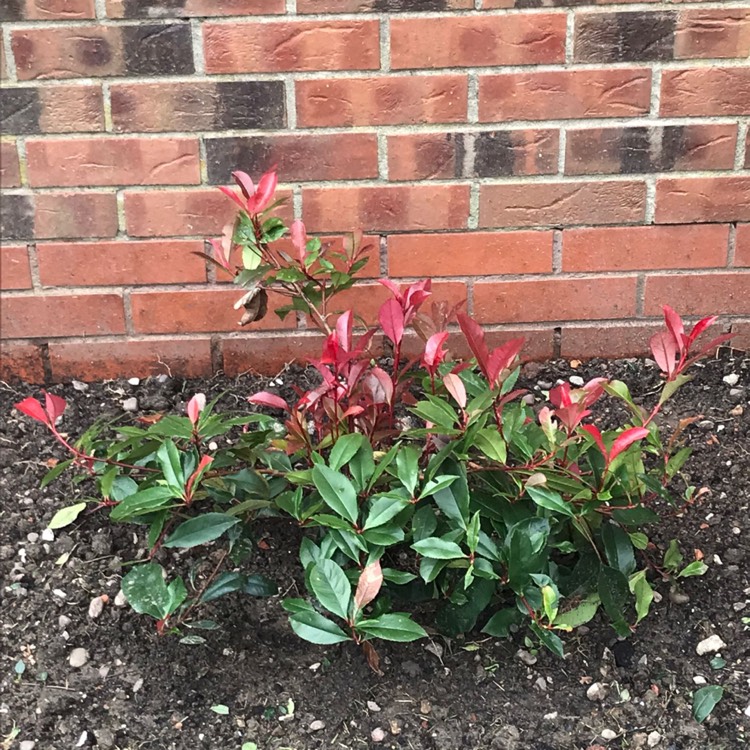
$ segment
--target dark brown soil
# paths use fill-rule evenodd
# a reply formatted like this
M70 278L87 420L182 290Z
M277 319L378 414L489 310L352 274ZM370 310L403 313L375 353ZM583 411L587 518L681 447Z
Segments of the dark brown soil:
M263 600L233 595L207 605L203 614L220 623L220 630L202 631L206 644L189 645L155 634L152 621L113 604L127 560L135 558L144 543L138 526L112 526L103 514L90 513L46 542L40 535L55 511L91 490L64 479L42 490L38 485L51 460L63 456L43 429L12 410L13 402L36 391L0 385L0 559L1 599L0 746L54 750L82 747L157 750L239 750L244 742L256 742L259 749L366 748L533 750L576 750L598 745L608 748L646 748L649 739L663 750L733 750L745 747L750 731L750 632L741 619L750 616L749 522L750 486L750 359L727 353L697 369L695 380L681 391L666 418L671 423L686 415L704 415L686 431L695 453L687 467L691 483L711 490L697 507L648 533L662 547L675 536L687 558L700 548L710 569L704 577L686 579L680 589L690 601L676 604L666 582L655 582L662 598L625 646L599 619L567 639L565 661L541 652L529 667L515 655L524 645L522 632L512 641L500 641L478 634L464 641L435 640L380 647L385 675L374 675L354 645L321 648L299 640L289 628L278 597ZM62 427L73 436L102 413L120 413L123 399L136 395L142 411L182 410L187 397L200 390L211 396L229 388L223 405L237 410L259 383L245 377L236 381L102 383L79 392L70 385L52 388L70 402ZM623 379L645 401L659 378L651 363L633 360L605 363L594 361L573 369L565 362L526 366L526 386L546 388L560 377L606 375ZM258 527L259 545L247 567L275 578L283 594L298 587L297 534L285 521L266 521ZM702 726L690 718L694 677L725 686L725 698ZM712 669L709 656L697 656L696 643L715 632L726 642L724 668ZM107 593L111 600L96 620L86 614L91 598ZM604 683L608 692L603 701L590 701L585 694L591 681ZM89 660L81 669L69 666L72 649L86 648ZM20 730L14 744L1 744L15 725ZM211 711L217 703L229 707L228 716ZM736 386L722 380L731 373L740 376ZM371 734L380 728L386 737L376 744ZM174 563L187 570L192 559L184 557ZM300 372L282 374L286 387ZM19 677L14 670L20 659L27 667ZM293 700L294 716L284 716ZM312 732L312 721L325 723Z

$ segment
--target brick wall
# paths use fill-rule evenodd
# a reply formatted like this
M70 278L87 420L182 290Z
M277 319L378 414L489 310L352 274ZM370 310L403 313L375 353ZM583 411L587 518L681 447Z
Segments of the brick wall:
M533 356L627 355L641 352L665 302L691 317L719 311L739 334L738 344L750 344L750 7L747 2L633 2L570 0L2 0L2 299L3 377L19 375L29 380L108 377L166 371L182 375L274 369L318 343L314 333L269 316L250 331L237 329L236 294L193 254L232 216L233 206L213 186L226 183L235 166L256 173L277 162L288 204L286 215L304 217L310 231L333 235L359 226L372 235L377 251L368 271L405 279L432 275L439 299L461 300L498 339L523 331ZM348 294L364 312L372 311L380 293L371 283Z

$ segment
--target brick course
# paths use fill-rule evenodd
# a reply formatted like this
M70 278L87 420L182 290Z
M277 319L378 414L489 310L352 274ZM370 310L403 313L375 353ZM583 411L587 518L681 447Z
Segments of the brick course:
M386 290L372 282L383 271L402 281L432 275L437 298L466 304L496 341L525 334L532 357L627 356L644 353L665 302L689 317L715 312L750 347L750 7L745 0L730 3L602 0L220 0L7 0L0 10L6 43L0 46L0 240L2 378L34 381L172 374L197 377L221 366L230 374L277 371L291 358L315 354L321 338L292 315L281 322L272 312L283 300L272 294L266 319L239 329L235 289L198 255L234 215L234 207L218 190L238 168L257 176L276 164L285 203L278 210L287 222L299 217L327 242L339 243L343 232L363 228L373 246L363 286L348 291L340 304L353 304L372 322Z

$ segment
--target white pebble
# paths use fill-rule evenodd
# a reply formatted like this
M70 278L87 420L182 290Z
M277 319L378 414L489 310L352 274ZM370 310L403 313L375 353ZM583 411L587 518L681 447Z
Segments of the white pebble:
M19 745L19 750L34 750L36 742L32 740L24 740Z
M89 386L85 383L77 380L73 380L72 383L73 389L80 392L84 392L88 390Z
M87 731L83 731L80 736L78 741L76 745L76 747L82 747L86 744L88 737Z
M582 387L585 381L582 377L577 375L572 375L574 376L570 376L569 380L571 384L577 387Z
M208 448L213 451L215 451L218 449L218 445L215 441L211 441L208 445Z
M87 663L89 656L87 650L83 648L76 648L70 653L69 660L70 667L79 668Z
M748 706L744 709L743 714L749 717L750 717L750 704L748 704Z
M121 589L116 596L114 600L114 605L118 607L126 606L127 599L124 593Z
M386 736L385 732L382 728L378 727L371 731L371 738L374 743L379 743L383 742Z
M320 720L315 720L309 724L309 730L313 732L320 731L324 729L326 725L324 721Z
M375 702L370 700L371 701L367 701L367 708L372 712L379 712L381 711L381 707Z
M607 689L601 682L596 682L588 687L586 694L587 698L591 701L600 701L604 699L607 694Z
M128 379L128 384L132 386L136 386L140 385L141 380L137 377L133 377L133 378Z
M732 374L727 375L722 378L723 382L731 386L735 386L739 381L739 375L735 373L730 373Z
M60 599L64 599L68 596L65 592L60 589L53 589L52 594L56 597Z
M710 653L716 652L726 647L727 644L723 641L719 635L714 634L699 642L696 648L696 653L701 656Z
M132 397L122 401L121 403L123 410L130 412L134 412L138 410L138 398Z
M613 730L609 729L605 729L601 731L600 736L604 739L608 741L616 738L618 733Z
M140 678L136 680L137 681L133 684L132 691L133 693L137 693L142 687L144 683L144 679Z
M558 718L558 712L556 711L554 712L547 713L543 715L543 719L547 721L552 721Z
M647 742L648 746L652 748L657 746L660 742L662 738L659 732L653 731L648 735Z
M49 528L45 528L41 533L41 537L43 541L47 542L51 542L55 540L55 535L53 530Z
M704 685L708 684L707 683L706 679L702 676L701 675L697 675L692 678L694 683L695 684L700 686Z
M70 618L64 615L60 615L58 619L58 624L60 629L62 630L64 629L70 624L71 620Z
M98 618L101 614L104 607L104 603L103 599L99 595L91 600L88 609L88 614L89 618L94 619Z
M27 539L29 543L34 544L38 542L39 538L39 534L35 532L31 532L27 534Z

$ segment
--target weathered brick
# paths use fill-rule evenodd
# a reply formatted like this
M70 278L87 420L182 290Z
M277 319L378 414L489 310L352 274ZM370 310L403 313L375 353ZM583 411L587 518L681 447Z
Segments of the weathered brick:
M575 15L574 61L602 63L617 62L664 61L673 59L677 12L669 11L634 11L630 12L582 12Z
M552 174L557 172L559 134L557 130L508 130L476 133L449 132L419 133L388 136L389 180L394 181L453 178L492 177L519 175Z
M32 284L27 247L23 245L11 245L3 244L0 248L0 289L30 289Z
M476 281L474 287L474 317L481 323L505 323L546 322L572 320L591 320L625 318L635 315L636 291L636 277L604 277L540 279L509 281Z
M52 338L57 337L119 334L125 332L122 296L113 294L87 294L85 295L71 295L17 296L9 297L5 295L0 302L3 324L3 335L8 338Z
M73 286L171 284L206 282L205 261L193 253L205 251L203 241L158 240L137 242L38 243L36 249L41 284L45 286Z
M665 70L662 74L660 115L665 116L696 116L745 115L750 114L750 66L742 67L711 67Z
M24 80L40 78L65 78L126 75L143 76L189 74L194 72L190 25L178 23L165 25L143 24L128 26L84 26L18 29L12 31L11 38L19 79Z
M481 232L438 234L417 234L393 235L388 238L388 270L390 275L396 277L418 277L428 273L433 277L514 274L536 273L552 273L552 231L519 231L515 232Z
M258 373L266 375L276 375L289 363L304 361L307 358L320 357L324 341L323 336L312 332L304 334L297 332L272 336L262 336L244 335L240 338L226 338L221 341L221 349L224 373L231 378L246 373Z
M715 222L730 221L750 221L750 176L729 176L708 178L665 178L657 181L656 196L656 222L661 223Z
M567 272L628 271L635 270L708 268L726 266L729 229L726 225L700 225L583 228L563 230L562 270Z
M5 80L8 76L6 61L5 56L5 52L4 45L0 45L0 79Z
M467 118L467 77L463 75L434 75L430 76L401 76L377 78L356 78L296 81L298 126L305 127L459 122Z
M584 129L567 131L565 168L565 174L632 173L690 170L712 170L731 169L734 162L737 133L737 125L707 124L703 125L646 126Z
M616 358L650 356L649 341L652 335L663 328L662 323L644 324L634 325L607 325L587 326L563 325L561 332L561 346L560 355L565 358Z
M737 266L747 267L750 266L750 224L739 224L736 229L735 259L733 263Z
M378 157L377 136L373 134L363 134L342 133L327 135L287 135L216 138L205 138L208 179L211 184L225 184L231 182L231 172L239 168L258 175L276 164L285 181L356 179L374 178L378 176Z
M114 129L119 132L137 131L143 132L253 129L282 129L286 123L284 85L282 81L190 81L192 82L114 84L111 88L111 101Z
M0 186L3 188L11 188L20 186L21 182L20 170L17 146L15 142L11 141L0 142Z
M3 0L0 10L0 22L8 22L28 20L42 21L51 20L82 20L95 18L94 0Z
M635 181L608 181L604 182L509 183L481 186L479 225L483 227L549 226L587 224L633 223L642 221L645 216L646 194L644 183Z
M745 154L745 158L744 165L745 169L750 169L750 131L749 129L746 135Z
M235 217L237 209L236 205L216 189L182 189L176 190L141 191L125 191L124 202L127 232L132 237L208 236L220 234L223 227ZM284 217L287 222L292 220L290 207L286 206L276 211L277 215ZM289 192L281 190L277 192L277 198L289 198Z
M379 22L374 20L362 21L314 21L287 20L274 22L205 23L203 29L206 72L211 73L340 70L370 70L379 68Z
M561 62L565 60L566 15L562 13L495 16L469 16L395 19L390 23L391 39L391 64L394 69L472 66L526 65Z
M750 274L736 271L732 273L678 275L655 275L646 277L645 294L645 315L660 316L662 312L662 305L667 304L678 310L683 316L716 314L717 310L723 314L750 314Z
M675 38L674 59L705 58L746 58L750 53L750 8L726 8L724 9L710 9L688 10L679 13Z
M98 132L104 129L103 107L101 85L63 85L51 87L21 86L0 88L0 114L2 131L7 134L26 134L76 132Z
M731 326L731 332L734 334L729 345L733 348L741 351L750 352L750 322L733 322Z
M4 341L0 340L0 380L7 382L22 382L28 384L39 384L45 382L45 372L40 347L30 344Z
M417 230L466 228L469 210L469 185L431 185L405 186L321 188L303 188L303 201L305 221L309 231L325 232L330 231L347 231L354 227L367 231L382 230Z
M644 68L632 69L541 71L493 74L479 77L479 119L483 122L582 118L587 117L628 117L648 112L650 104L650 92L651 72Z
M84 381L100 381L124 376L144 378L164 374L185 379L212 375L210 338L204 337L183 340L166 340L156 339L119 341L51 342L49 346L49 358L53 381L73 379Z
M474 0L297 0L297 13L347 13L366 12L370 11L387 13L410 12L430 12L474 8Z
M6 194L0 199L0 239L5 240L26 240L34 237L34 200L32 196L27 194Z
M241 295L241 291L235 288L214 288L201 290L159 291L132 292L131 296L132 318L135 331L141 333L182 333L232 331L241 331L238 323L243 313L234 309L234 304ZM295 328L295 317L290 315L282 322L274 312L276 308L288 303L288 298L271 292L268 301L268 314L261 320L250 324L242 331Z
M185 18L196 17L258 15L280 14L285 12L285 0L222 0L218 2L214 0L158 0L107 0L107 17L112 18L144 18L167 17Z
M36 194L35 228L34 237L41 239L51 238L60 239L78 239L114 237L118 227L116 196L111 193L62 192Z
M200 182L200 170L198 140L194 138L147 139L129 138L97 138L93 139L28 139L26 143L29 184L35 187L182 184L196 184Z

